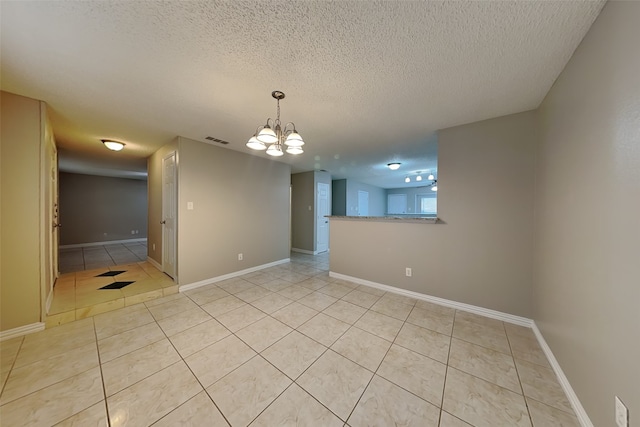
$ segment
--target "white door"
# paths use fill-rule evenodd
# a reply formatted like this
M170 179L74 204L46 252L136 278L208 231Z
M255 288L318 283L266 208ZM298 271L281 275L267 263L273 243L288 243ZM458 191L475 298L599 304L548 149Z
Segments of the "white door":
M406 213L407 203L407 198L406 194L389 194L388 197L387 214L402 214Z
M317 183L317 199L316 208L317 239L316 252L319 253L326 252L329 247L329 221L327 217L330 215L329 206L329 184L323 183Z
M177 184L176 161L176 153L173 152L163 159L162 179L163 183L162 200L162 218L161 223L163 228L162 235L162 268L164 272L175 280L176 278L176 257L177 205Z
M41 248L43 264L42 285L42 312L43 318L48 312L53 296L54 285L58 275L58 237L60 225L58 203L58 187L57 178L58 174L57 161L57 151L51 127L47 121L43 119L43 147L42 158L43 162L42 175L43 204L44 202L43 217L44 224L43 231L43 244ZM47 114L44 109L42 115Z
M368 216L369 214L369 193L366 191L358 191L358 215L361 216Z

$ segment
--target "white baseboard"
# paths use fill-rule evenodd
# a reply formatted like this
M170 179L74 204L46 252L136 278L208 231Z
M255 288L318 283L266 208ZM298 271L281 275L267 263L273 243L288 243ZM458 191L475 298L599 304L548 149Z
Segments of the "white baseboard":
M329 272L330 277L338 278L393 293L417 299L426 301L456 309L484 316L514 324L527 327L532 327L533 323L531 319L468 304L441 298L399 288L370 281L334 272Z
M158 270L162 272L162 265L153 259L149 257L147 257L147 262L148 262L158 269Z
M559 382L563 389L582 427L593 427L593 423L592 423L565 375L562 370L559 364L545 340L542 334L535 323L533 321L532 329L541 347L553 369L557 377Z
M2 341L21 336L41 331L45 329L45 323L41 322L37 322L8 330L0 332L0 341Z
M75 248L87 247L98 246L103 246L111 244L116 244L135 243L146 242L148 238L135 238L137 239L114 240L110 241L96 242L83 243L79 244L61 245L59 247L60 249Z
M303 249L295 248L291 248L292 253L293 252L307 254L312 255L316 255L319 253L316 251L311 251Z
M183 292L222 281L267 268L290 262L290 258L280 260L234 272L219 276L188 284L183 285L179 287L179 292Z

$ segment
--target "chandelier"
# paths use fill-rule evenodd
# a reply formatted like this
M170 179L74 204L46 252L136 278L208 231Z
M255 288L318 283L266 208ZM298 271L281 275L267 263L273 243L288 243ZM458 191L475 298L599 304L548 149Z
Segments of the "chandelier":
M305 144L302 138L297 132L294 123L290 122L283 127L281 126L280 115L280 100L286 97L282 91L273 91L271 96L277 100L277 117L275 121L268 117L266 124L257 128L256 132L249 140L246 145L253 150L265 150L268 155L279 157L284 155L283 149L286 145L286 153L295 155L303 153L302 146Z

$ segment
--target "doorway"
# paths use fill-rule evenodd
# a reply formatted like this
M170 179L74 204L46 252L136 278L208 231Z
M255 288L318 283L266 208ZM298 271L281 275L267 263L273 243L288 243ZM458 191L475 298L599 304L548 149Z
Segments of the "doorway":
M328 251L329 247L329 221L327 217L330 215L329 196L329 184L325 183L317 183L317 196L316 207L317 205L316 216L317 238L316 253L322 253Z
M162 271L175 280L177 280L176 271L176 257L177 207L177 184L176 161L176 152L173 152L163 158L162 167L162 218L161 222L162 226Z

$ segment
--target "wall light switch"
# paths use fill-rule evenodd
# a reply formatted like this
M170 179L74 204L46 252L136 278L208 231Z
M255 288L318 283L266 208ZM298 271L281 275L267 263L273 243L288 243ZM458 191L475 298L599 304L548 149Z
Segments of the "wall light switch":
M193 202L187 202L187 210L192 210L194 209Z
M406 276L408 277L412 277L412 268L406 268L405 271Z

